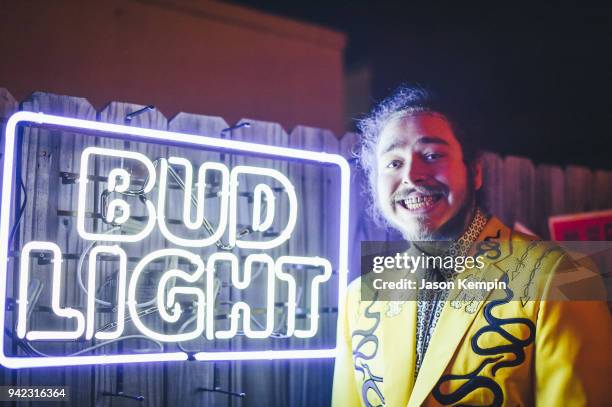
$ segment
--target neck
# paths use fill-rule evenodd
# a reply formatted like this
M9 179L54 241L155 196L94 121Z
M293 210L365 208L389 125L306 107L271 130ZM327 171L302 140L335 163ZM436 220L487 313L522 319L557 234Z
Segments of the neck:
M443 240L431 240L429 241L425 241L413 242L414 246L420 250L428 255L433 256L440 256L446 253L453 241Z
M439 232L441 238L448 240L456 240L463 235L473 220L476 212L476 206L475 202L472 202L463 209L452 219L440 228Z
M446 224L429 239L421 241L414 242L419 249L431 255L441 255L447 252L451 245L461 237L466 231L474 219L476 212L476 207L475 202L460 211L452 220L451 220Z

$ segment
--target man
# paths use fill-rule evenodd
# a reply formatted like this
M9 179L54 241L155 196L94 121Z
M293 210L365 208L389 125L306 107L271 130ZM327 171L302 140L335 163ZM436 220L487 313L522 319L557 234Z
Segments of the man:
M610 343L612 324L606 303L598 301L562 301L556 283L558 276L574 267L567 254L558 247L512 230L478 207L478 195L483 183L483 174L476 144L461 129L442 105L438 105L429 92L421 88L401 87L360 123L362 138L360 161L368 176L375 217L401 232L407 241L414 243L409 251L426 252L431 255L476 256L484 263L481 268L474 265L461 274L447 267L421 268L415 275L422 279L441 282L455 282L467 276L472 281L494 281L504 283L494 288L469 291L462 289L417 290L416 300L391 301L371 286L369 275L355 281L349 286L344 313L339 317L338 344L332 405L337 406L384 406L398 407L428 405L499 406L542 406L606 405L612 397L604 390L611 373Z

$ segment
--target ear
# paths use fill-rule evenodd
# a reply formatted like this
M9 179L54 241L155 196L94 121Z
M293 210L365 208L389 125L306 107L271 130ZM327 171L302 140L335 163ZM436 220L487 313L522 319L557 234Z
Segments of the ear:
M482 160L479 156L471 165L471 174L473 178L473 182L474 188L477 191L481 189L483 182L483 174L482 167L483 165Z

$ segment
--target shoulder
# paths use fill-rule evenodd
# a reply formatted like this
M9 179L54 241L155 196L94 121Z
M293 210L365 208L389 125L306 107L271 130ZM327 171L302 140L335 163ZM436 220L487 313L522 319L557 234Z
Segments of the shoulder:
M507 263L517 263L518 258L520 264L538 262L539 268L544 267L549 268L553 266L563 257L567 254L563 248L554 242L548 241L543 241L540 237L515 230L503 224L501 220L493 216L489 219L480 239L486 242L496 242L499 252L496 260L498 265L503 265Z
M568 248L563 242L543 241L539 237L514 230L506 226L498 219L494 217L489 220L483 234L485 244L488 235L498 237L495 243L499 246L497 259L491 261L508 276L509 287L519 295L522 300L600 300L605 298L605 289L600 275L595 264L588 254L572 246ZM491 244L485 247L490 248ZM485 252L485 256L490 253Z
M509 281L509 288L516 293L520 294L521 298L528 299L541 298L554 274L558 273L561 266L566 267L570 260L565 250L555 242L543 241L539 237L514 230L503 224L498 218L492 217L488 222L477 244L477 253L481 253L491 263L506 275Z

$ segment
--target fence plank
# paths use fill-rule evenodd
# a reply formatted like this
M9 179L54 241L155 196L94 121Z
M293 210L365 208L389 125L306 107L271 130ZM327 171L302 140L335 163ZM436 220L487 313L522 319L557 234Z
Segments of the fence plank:
M350 209L349 220L349 271L350 269L349 281L358 277L360 273L360 263L361 241L392 240L399 238L398 232L394 230L375 223L371 215L374 211L374 207L375 203L372 201L369 183L364 170L358 163L356 156L359 137L356 133L346 133L340 140L340 147L339 152L350 162L351 172Z
M305 226L293 234L290 242L291 252L309 256L319 256L329 259L335 271L337 268L337 258L339 217L337 216L340 198L339 189L331 190L329 184L338 180L340 174L336 167L325 167L306 164L299 167L292 166L291 179L300 180L295 187L302 207L299 222ZM289 405L325 405L328 401L328 395L331 391L331 385L333 373L333 363L327 360L289 361L288 394ZM296 126L289 135L290 147L310 151L325 151L330 140L337 140L331 131L301 126ZM321 313L319 320L319 338L309 341L309 348L328 348L334 346L336 313ZM321 302L320 307L336 307L338 278L334 278L321 289L320 296ZM304 274L295 278L303 288L311 282L308 275ZM319 388L320 392L306 391L311 388Z
M3 122L15 112L18 108L18 103L11 94L6 88L0 87L0 118ZM4 133L3 131L2 136L3 138Z
M18 110L18 103L7 89L0 87L0 151L2 152L0 156L0 190L2 185L4 162L4 146L5 124L9 117ZM9 369L1 368L0 381L1 385L16 384L17 372ZM12 327L15 322L12 314L7 314L5 324ZM7 273L7 287L13 287L13 273ZM7 349L11 348L13 345L11 338L6 338L5 345ZM0 209L2 204L2 203L6 198L0 200ZM6 293L0 293L0 295L6 295ZM1 196L5 197L5 193Z
M349 269L350 273L349 277L349 281L355 279L359 274L359 257L361 240L369 240L364 232L362 219L364 221L365 206L362 199L362 192L365 185L365 181L363 177L359 176L354 155L355 147L358 141L358 135L355 133L345 133L339 140L339 154L343 156L350 163L351 173L350 207L349 212ZM340 188L338 183L337 188Z
M565 213L583 212L593 210L593 173L586 167L570 165L565 168Z
M83 243L79 243L72 223L56 216L63 202L70 199L71 191L62 188L59 175L60 170L74 159L74 145L82 142L82 138L70 132L59 132L37 129L29 129L24 132L24 140L22 173L26 180L28 203L24 216L23 227L21 234L22 244L31 240L45 240L56 242L65 254L78 252ZM21 109L25 110L78 118L91 119L95 118L95 110L86 99L40 92L36 92L21 104ZM91 400L92 367L70 367L58 369L58 375L36 370L31 372L29 385L43 385L62 384L70 386L73 391L72 398L78 404L89 404ZM63 260L63 289L62 302L81 307L84 303L82 293L76 288L76 265L75 261ZM57 329L58 325L65 329L73 328L73 321L60 323L54 318L44 315L34 319L39 328L48 329ZM45 352L66 354L77 350L81 347L75 343L61 346L50 346L43 348ZM41 270L42 274L32 272L31 277L46 281L45 287L49 287L50 282L48 266ZM41 305L50 303L49 289L43 291L39 301Z
M592 199L593 205L593 209L597 210L604 209L608 209L612 208L612 171L596 170L593 175L593 195Z
M503 186L504 190L505 212L504 218L510 226L515 222L519 222L531 230L535 228L536 221L534 214L534 209L536 205L535 186L535 172L533 164L529 159L519 157L509 156L504 159L504 181Z
M194 362L174 363L168 365L168 376L171 383L181 383L181 386L168 386L166 399L169 405L182 406L203 406L215 405L215 393L198 391L198 388L215 389L215 376L218 372L219 363L211 362ZM222 118L184 113L180 113L169 122L168 128L171 131L219 138L222 130L229 126ZM189 159L194 165L194 176L196 176L199 165L206 161L223 162L223 154L216 152L204 152L200 150L174 147L169 147L169 156L179 156ZM208 198L205 207L205 215L214 226L218 223L219 213L219 203L215 200ZM203 338L184 343L185 348L200 351L211 347L207 340ZM216 246L197 251L205 260L211 251L216 251ZM182 213L177 204L174 213ZM226 232L223 241L227 241Z
M483 207L490 213L501 218L502 220L507 222L504 218L504 183L503 179L504 169L504 160L497 154L489 152L485 152L482 157L483 165L483 180L482 193L484 197Z
M18 110L18 103L13 97L7 89L0 87L0 146L2 153L0 156L0 185L2 185L2 176L4 165L3 154L4 148L4 144L5 124L8 119L12 114ZM0 202L0 208L2 203Z
M565 205L565 185L564 174L562 168L558 166L546 165L539 165L536 169L536 173L535 186L537 198L537 204L534 210L537 223L535 231L543 238L550 238L550 232L548 229L548 220L549 216L563 213Z
M230 366L230 387L231 391L245 392L247 396L246 402L264 405L287 405L288 401L287 386L287 363L275 361L271 363L251 362L233 362ZM233 131L228 135L231 139L275 146L289 146L289 137L280 124L260 121L243 118L237 123L250 122L250 128L241 128ZM241 165L251 165L276 169L284 174L288 173L289 164L278 159L254 158L243 156L233 156L230 162L232 166ZM251 224L249 215L252 211L251 198L239 200L238 209L238 224ZM263 297L252 294L252 290L247 294L230 289L232 300L247 300L251 303L265 303ZM277 201L276 209L280 214L277 218L281 222L275 223L274 228L282 227L288 219L288 205L283 204L284 200ZM245 177L240 182L239 192L247 193L253 191L255 186L253 177ZM274 258L286 253L284 244L282 248L275 248L265 252ZM238 406L241 402L232 398L228 401L230 406ZM260 282L254 280L250 287L255 289ZM248 254L245 250L238 250L241 255ZM237 340L238 346L244 346L241 340ZM261 292L267 291L263 286ZM257 347L266 346L262 344Z
M128 394L144 395L147 406L165 406L166 374L167 365L150 363L146 364L119 366L110 369L96 368L98 396L101 392L111 390L106 387L109 382L107 375L111 375L110 382L115 382L118 373L123 369L123 391ZM129 114L142 110L145 106L119 102L111 102L98 115L98 121L130 125L138 127L167 130L167 120L162 113L156 110L146 110L135 116L130 121L126 120ZM167 157L167 147L163 145L129 141L102 139L99 144L107 147L141 152L151 160L161 157ZM154 230L145 241L126 245L122 245L128 256L142 256L142 253L148 253L166 246L166 242L159 231ZM147 301L155 296L157 285L152 283L148 284L142 283L139 289L139 301ZM148 317L147 325L156 330L162 330L163 326L155 313ZM130 406L134 404L132 400L121 398L112 399L112 406ZM108 164L100 163L100 171L97 175L106 176L109 170ZM139 333L132 324L126 324L125 333L135 334ZM138 347L154 348L152 344L138 340L136 342ZM145 174L138 172L138 167L134 167L132 175L144 178ZM155 188L147 199L157 202ZM131 271L136 264L128 264L128 279ZM144 216L144 205L138 205L137 210L141 209ZM132 349L131 344L125 343L125 349ZM140 214L135 211L133 214Z

